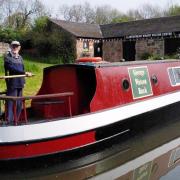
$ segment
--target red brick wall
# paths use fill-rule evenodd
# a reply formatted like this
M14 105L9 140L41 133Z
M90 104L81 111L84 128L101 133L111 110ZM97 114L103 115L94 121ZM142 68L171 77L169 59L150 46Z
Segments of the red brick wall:
M122 40L112 40L110 41L104 41L103 44L103 59L106 61L115 62L119 62L122 58L123 60L123 49Z
M77 39L76 44L77 58L88 56L89 57L93 57L94 55L94 41L90 40L88 41L89 45L89 50L87 50L83 49L83 41L85 40L78 40Z
M157 39L148 39L146 40L137 40L136 43L136 60L141 60L144 53L148 53L154 55L162 56L163 58L164 54L164 40L160 39L156 40Z

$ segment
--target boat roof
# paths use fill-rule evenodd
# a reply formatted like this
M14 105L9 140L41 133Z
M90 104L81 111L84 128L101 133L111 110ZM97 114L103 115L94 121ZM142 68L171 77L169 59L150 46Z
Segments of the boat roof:
M179 62L180 62L180 59L170 59L166 60L148 60L134 61L118 62L111 62L93 63L89 62L83 63L79 63L65 64L57 65L45 68L45 70L51 69L53 68L64 67L62 66L67 67L82 67L86 68L84 67L91 68L100 68L122 66L140 65L153 64L162 63Z

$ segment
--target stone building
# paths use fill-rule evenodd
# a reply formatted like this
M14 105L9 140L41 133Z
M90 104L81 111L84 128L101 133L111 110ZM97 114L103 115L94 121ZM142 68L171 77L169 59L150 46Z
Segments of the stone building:
M9 48L9 44L8 43L0 42L0 56L2 56L7 52Z
M89 56L93 57L101 56L104 60L109 61L121 61L121 59L125 59L126 61L130 61L139 60L143 59L146 54L162 56L167 55L171 55L178 52L177 51L180 46L180 16L173 16L171 17L166 17L135 21L113 24L102 25L77 23L62 21L63 20L50 19L50 21L56 25L60 29L67 32L71 36L73 40L76 45L76 54L77 58L85 56Z
M78 23L62 21L63 20L50 19L51 25L49 22L49 26L52 28L57 29L57 27L59 28L59 32L62 33L67 36L68 35L73 42L71 43L75 44L76 50L76 56L77 58L87 56L93 57L94 56L102 56L102 51L100 51L99 47L102 43L103 36L102 35L101 30L99 25L94 24L90 24Z

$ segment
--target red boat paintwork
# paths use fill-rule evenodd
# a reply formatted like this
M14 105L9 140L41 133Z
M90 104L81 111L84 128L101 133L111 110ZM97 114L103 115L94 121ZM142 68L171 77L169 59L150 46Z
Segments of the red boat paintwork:
M86 85L79 82L77 74L77 67L73 66L67 66L59 66L51 68L48 69L44 71L43 82L41 87L37 95L46 94L60 93L67 92L73 92L74 94L71 98L71 103L72 115L77 115L85 113L90 112L90 102L85 102L89 100L87 100L88 95L87 95L85 90L84 89ZM62 98L62 97L58 99L60 100L65 102L62 104L40 105L38 103L36 106L34 99L32 102L32 106L34 113L38 115L42 115L45 118L49 118L49 117L53 118L60 117L69 117L69 113L68 104L67 98ZM91 78L85 71L84 76L88 76L85 78ZM88 84L88 86L93 86L90 84ZM58 98L55 99L57 102ZM95 77L95 72L94 75Z
M84 64L84 67L78 64L73 66L69 65L54 67L44 71L43 83L40 90L37 94L41 94L62 93L68 91L74 92L74 96L72 98L72 115L77 115L89 112L95 112L99 110L103 110L108 108L112 108L116 106L122 105L136 101L146 99L150 97L146 97L139 99L133 99L132 92L131 84L129 90L123 90L122 85L122 80L127 79L130 83L130 78L128 72L128 67L147 67L149 74L150 79L154 75L156 75L158 80L158 84L151 83L153 94L153 96L156 96L175 91L179 90L179 86L171 86L167 70L168 67L178 66L180 65L178 61L159 62L149 62L139 63L137 62L133 64L127 63L123 65L120 64L111 66L111 62L106 67L95 65L95 67ZM34 101L32 101L32 107L37 114L43 114L43 118L48 118L65 117L69 116L68 103L67 98L59 98L65 102L62 104L54 104L41 106L33 104ZM95 91L91 98L87 100L89 94L85 93L84 87L89 85L89 89L93 84L89 84L83 85L79 80L77 74L77 67L82 68L94 68L95 83L94 81ZM85 76L90 79L93 74L86 74L86 72L81 76Z
M97 111L124 105L138 101L143 101L149 98L155 97L180 90L180 85L176 86L172 86L169 79L168 70L169 67L180 67L180 61L165 61L147 62L124 63L112 64L110 63L102 65L97 63L93 64L85 64L61 65L52 67L45 69L42 86L37 95L44 94L48 94L68 92L74 92L71 101L72 116L81 115L85 113L97 112ZM19 158L25 158L38 156L65 151L87 145L96 141L95 134L95 128L93 127L92 132L85 133L77 135L73 135L69 137L61 138L54 140L45 140L42 142L36 142L27 144L23 142L25 144L18 144L0 145L0 160ZM158 81L156 84L151 81L152 94L141 98L134 98L133 94L131 81L128 68L133 68L143 67L147 67L150 80L155 75ZM43 102L47 100L41 100L42 104L38 104L36 100L32 100L32 108L33 112L46 118L54 118L59 117L58 121L60 122L62 117L69 117L68 100L62 97L54 99L54 101L61 101L61 103L43 104ZM124 90L122 86L122 82L124 79L128 80L130 84L130 89ZM80 132L86 132L85 128ZM100 122L104 120L103 116Z
M93 131L85 133L82 134L76 135L74 135L69 137L61 138L53 140L47 140L42 142L28 143L30 144L24 143L26 144L4 145L0 146L0 160L16 159L21 158L27 158L45 155L52 154L69 150L79 147L95 142L95 132Z
M115 66L104 68L96 68L96 76L97 84L95 96L93 98L90 106L91 112L96 112L96 111L121 105L133 102L139 100L134 100L132 96L132 90L131 86L128 90L123 90L122 87L122 80L127 79L130 83L130 79L128 73L128 69L129 65L124 65L126 66ZM169 79L167 69L168 67L179 66L180 64L179 62L170 62L168 63L153 63L145 64L137 65L139 64L129 66L132 67L138 67L147 66L149 73L150 78L154 75L156 75L158 79L158 83L154 85L151 81L153 96L156 96L164 94L170 92L176 91L180 89L179 86L172 87ZM145 97L140 99L141 100L147 99L149 97Z
M54 68L44 73L43 82L41 88L38 93L39 94L52 94L56 92L61 93L65 92L70 91L74 92L75 94L79 94L78 92L80 88L81 87L78 87L76 72L75 68L67 67L62 67L60 71L59 72L59 68ZM32 100L32 106L36 113L40 115L43 114L45 118L49 118L49 116L54 117L64 117L69 116L68 108L68 103L67 98L60 98L60 100L65 102L62 104L56 104L41 106L34 104L33 105L34 100L33 102ZM72 110L72 114L75 115L79 114L79 109L82 107L79 107L79 97L77 96L73 96L72 99L71 104ZM57 112L57 108L62 110L58 111ZM48 114L46 113L50 111ZM55 99L58 100L58 98Z

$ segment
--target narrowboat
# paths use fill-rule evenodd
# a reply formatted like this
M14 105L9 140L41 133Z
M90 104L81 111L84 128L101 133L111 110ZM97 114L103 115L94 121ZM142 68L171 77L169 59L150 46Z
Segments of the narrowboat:
M42 85L38 93L34 96L12 97L4 95L0 95L0 100L6 102L10 100L14 102L14 124L1 123L0 128L0 160L6 160L32 158L36 157L65 152L91 145L108 139L118 134L123 134L130 131L129 127L122 128L120 123L132 119L131 123L134 124L143 113L143 117L158 110L159 114L170 106L176 107L180 100L180 60L165 60L147 61L125 62L108 63L94 58L81 59L76 63L72 64L58 65L50 67L44 69ZM23 103L23 109L20 117L16 117L16 101L20 99ZM26 107L27 101L30 101L30 106ZM3 122L6 122L6 109L5 114ZM171 113L176 115L176 112Z

